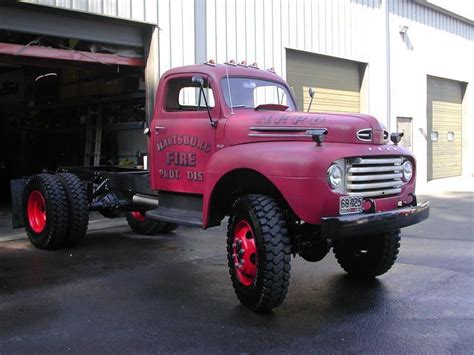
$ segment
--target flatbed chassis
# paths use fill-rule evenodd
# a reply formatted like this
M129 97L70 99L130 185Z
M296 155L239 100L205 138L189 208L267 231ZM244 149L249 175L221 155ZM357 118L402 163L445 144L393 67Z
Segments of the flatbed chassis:
M110 218L112 218L120 215L119 211L146 211L158 205L158 198L157 193L152 191L150 185L150 174L149 170L131 168L118 166L92 166L88 167L61 167L56 171L43 170L43 173L61 173L63 172L75 174L85 183L89 197L89 211L98 211ZM30 177L21 177L23 178L11 180L12 214L12 224L13 228L20 228L24 227L23 214L23 192ZM135 199L136 202L132 201L134 196L140 197Z

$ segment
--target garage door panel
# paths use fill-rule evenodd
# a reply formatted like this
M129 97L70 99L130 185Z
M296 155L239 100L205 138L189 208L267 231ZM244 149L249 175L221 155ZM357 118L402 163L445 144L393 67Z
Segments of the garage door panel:
M306 111L311 99L307 90L310 88L314 89L316 93L311 108L311 112L360 112L360 76L359 63L349 61L320 55L316 54L292 50L287 50L287 81L293 88L299 108Z
M447 177L458 176L462 174L462 87L461 83L445 79L428 77L427 88L427 110L428 126L430 131L439 133L437 141L429 141L428 159L431 164L429 167L429 179L443 178ZM454 134L452 140L448 140L448 131Z

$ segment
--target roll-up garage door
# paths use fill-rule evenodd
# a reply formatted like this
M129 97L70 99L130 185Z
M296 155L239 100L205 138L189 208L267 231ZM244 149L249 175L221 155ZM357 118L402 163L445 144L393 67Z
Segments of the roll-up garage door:
M309 88L313 88L316 93L311 108L311 112L360 112L360 88L361 86L360 63L311 53L293 50L287 50L287 80L289 84L293 89L297 101L298 107L302 110L306 111L310 101L310 97L308 92Z
M462 94L463 88L462 83L450 80L432 77L428 77L427 86L427 112L429 140L428 149L428 180L456 176L462 175Z

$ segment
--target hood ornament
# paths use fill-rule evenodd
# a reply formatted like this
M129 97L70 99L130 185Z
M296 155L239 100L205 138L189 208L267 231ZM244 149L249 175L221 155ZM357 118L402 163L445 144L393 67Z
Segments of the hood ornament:
M310 135L313 141L317 143L316 144L317 146L321 146L321 144L324 140L326 135L328 134L328 130L325 128L322 128L318 129L307 130L305 135Z
M404 135L404 133L402 131L401 133L393 132L390 136L390 140L392 141L394 145L398 145L398 144L401 140L401 139Z

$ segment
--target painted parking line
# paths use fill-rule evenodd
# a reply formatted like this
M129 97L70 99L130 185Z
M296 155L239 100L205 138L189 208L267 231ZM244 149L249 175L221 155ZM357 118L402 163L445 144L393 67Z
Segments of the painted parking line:
M22 234L9 235L0 237L0 243L3 242L12 241L16 240L27 239L27 238L26 234L22 233Z
M89 221L89 227L88 231L90 232L104 230L113 228L118 227L126 226L127 222L123 219L118 219L114 220L112 219L104 218L102 219L98 219ZM0 235L0 243L18 240L27 239L26 233L22 233L10 234L6 234Z

